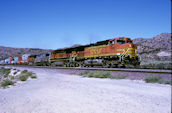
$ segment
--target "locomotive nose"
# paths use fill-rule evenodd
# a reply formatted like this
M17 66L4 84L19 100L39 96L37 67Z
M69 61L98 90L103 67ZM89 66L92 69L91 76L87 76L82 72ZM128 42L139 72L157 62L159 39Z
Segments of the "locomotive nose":
M128 49L127 54L131 57L135 57L137 53L136 49L137 51L137 46L131 43L128 45Z
M129 46L129 48L134 48L134 44L130 43Z

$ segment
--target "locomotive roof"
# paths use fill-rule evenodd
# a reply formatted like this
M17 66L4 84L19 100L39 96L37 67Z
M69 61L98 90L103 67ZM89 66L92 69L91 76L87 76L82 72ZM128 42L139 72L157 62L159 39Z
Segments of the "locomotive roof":
M54 50L54 52L61 53L61 52L65 52L66 50L67 53L73 51L83 51L85 47L89 47L93 46L104 45L108 44L109 40L105 40L103 41L98 41L98 42L85 45L80 45L76 47L73 47L61 49Z
M131 38L122 37L119 37L115 38L102 41L98 41L98 42L85 45L81 45L74 47L65 48L59 49L54 50L53 52L58 53L63 53L64 52L69 53L73 51L82 51L85 49L83 48L89 47L103 45L107 45L109 41L116 39L129 39Z
M110 39L109 41L115 40L118 39L125 39L123 40L129 39L130 41L130 38L124 37L118 37L116 38Z

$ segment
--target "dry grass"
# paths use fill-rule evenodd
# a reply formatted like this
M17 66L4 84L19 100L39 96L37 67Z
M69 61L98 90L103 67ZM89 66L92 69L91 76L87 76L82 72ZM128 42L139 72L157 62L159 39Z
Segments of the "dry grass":
M79 75L92 78L105 78L118 79L124 79L127 77L124 75L115 75L117 76L112 75L108 72L92 72L86 71L79 74Z
M0 86L4 88L7 86L12 85L17 81L19 80L22 81L26 81L29 77L33 79L36 79L37 77L35 73L27 71L28 70L24 70L19 74L17 76L17 72L21 71L16 69L15 68L16 72L14 72L14 75L16 76L12 76L8 74L12 71L11 70L10 68L1 68L0 71L0 77L1 81Z
M159 76L148 76L144 78L145 82L148 83L154 83L167 84L172 84L170 80L166 80Z
M26 70L25 70L21 72L22 73L18 75L18 78L22 81L26 81L29 77L33 79L37 78L36 74L31 72L29 72Z
M11 80L8 79L4 80L1 82L1 87L5 88L6 87L10 85L13 85L15 83Z

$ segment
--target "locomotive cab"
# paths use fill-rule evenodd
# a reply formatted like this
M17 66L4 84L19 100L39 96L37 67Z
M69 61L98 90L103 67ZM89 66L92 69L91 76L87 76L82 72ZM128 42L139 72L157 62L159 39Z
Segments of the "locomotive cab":
M119 37L117 38L116 38L109 40L108 44L113 54L114 52L115 54L115 55L121 58L123 57L132 58L137 57L137 46L133 44L131 39L129 38L123 37Z
M132 57L136 57L137 53L136 49L137 51L137 46L133 44L131 39L130 38L121 37L114 39L110 40L110 42L113 42L113 40L115 45L117 52L118 50L118 55L120 52L120 56L121 55L129 56L131 58Z

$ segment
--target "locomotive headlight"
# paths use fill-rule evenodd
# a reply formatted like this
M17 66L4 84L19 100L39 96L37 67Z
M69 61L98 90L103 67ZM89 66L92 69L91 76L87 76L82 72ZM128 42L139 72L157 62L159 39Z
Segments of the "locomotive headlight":
M129 44L129 47L131 47L131 44Z
M120 55L120 53L117 53L117 55Z

